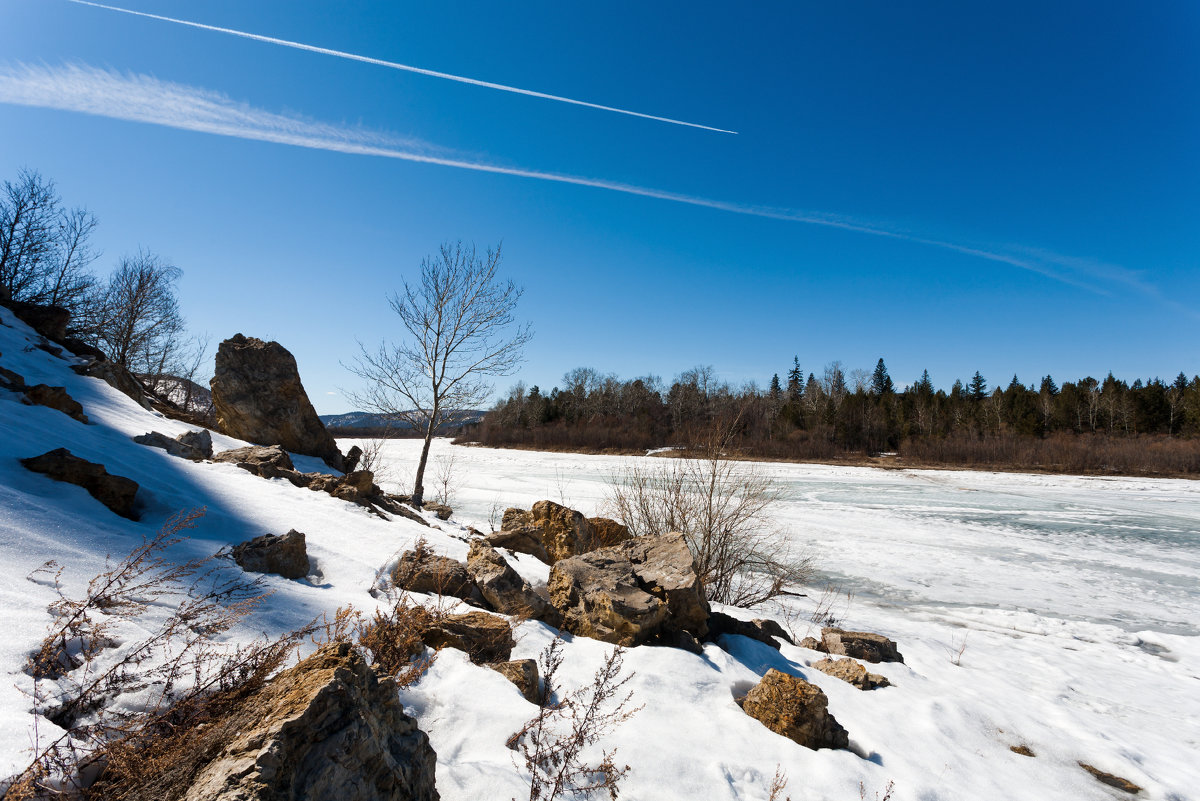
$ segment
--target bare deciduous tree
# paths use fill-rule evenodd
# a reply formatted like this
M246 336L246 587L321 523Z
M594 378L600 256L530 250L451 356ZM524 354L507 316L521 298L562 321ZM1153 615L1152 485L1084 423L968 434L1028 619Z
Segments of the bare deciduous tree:
M206 342L189 340L185 336L185 326L174 284L182 274L181 270L153 253L143 250L135 255L124 257L103 288L97 293L88 314L89 319L87 337L108 354L112 361L127 368L154 389L163 376L172 376L189 379L197 373Z
M97 224L95 216L83 208L65 209L52 181L44 179L35 171L22 170L15 181L5 181L0 191L0 298L64 307L75 312L95 282L88 268L98 255L90 248L89 239Z
M511 374L521 361L523 348L533 335L528 324L517 324L514 313L523 290L497 276L501 255L499 247L480 258L473 247L460 243L442 245L437 253L422 260L419 280L414 283L404 282L403 291L393 294L389 302L408 335L401 344L382 343L376 351L369 351L360 342L360 356L347 368L367 383L364 390L346 393L360 408L406 423L425 436L414 480L412 503L420 507L424 493L424 474L432 439L442 425L459 419L463 412L483 406L491 389L489 378Z

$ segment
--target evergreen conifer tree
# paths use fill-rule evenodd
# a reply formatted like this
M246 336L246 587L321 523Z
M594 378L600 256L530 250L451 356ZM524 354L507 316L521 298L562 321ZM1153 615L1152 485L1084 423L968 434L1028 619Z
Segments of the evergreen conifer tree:
M986 396L987 385L986 381L979 371L976 371L970 382L969 387L971 397L978 401L983 400Z
M879 358L872 377L872 393L878 395L888 395L894 393L894 384L887 371L883 358Z

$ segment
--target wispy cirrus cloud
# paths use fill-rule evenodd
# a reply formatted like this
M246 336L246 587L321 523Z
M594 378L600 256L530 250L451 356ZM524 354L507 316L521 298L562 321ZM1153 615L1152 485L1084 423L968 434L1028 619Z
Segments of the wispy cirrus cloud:
M1057 281L1104 295L1131 290L1162 300L1160 293L1137 272L1117 265L1020 246L980 246L937 238L833 214L731 202L602 179L509 166L468 158L419 140L399 137L360 127L333 124L267 111L232 99L221 93L137 74L130 74L78 64L56 66L17 64L0 67L0 102L68 111L239 138L356 155L373 156L599 189L749 216L827 227L937 248L1037 273Z
M77 4L175 24L212 32L221 33L260 42L422 75L504 92L573 105L681 126L728 134L736 134L736 131L565 97L537 91L433 70L348 52L222 27L83 0L68 0Z

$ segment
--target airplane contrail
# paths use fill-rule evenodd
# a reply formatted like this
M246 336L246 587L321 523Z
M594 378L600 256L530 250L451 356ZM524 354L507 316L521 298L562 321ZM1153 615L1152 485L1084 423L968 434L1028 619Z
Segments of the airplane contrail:
M737 135L736 131L604 105L442 72L375 58L257 34L108 5L87 0L68 0L73 3L187 26L199 29L228 34L253 40L292 48L457 82L541 99L554 101L661 122L721 133Z
M221 93L158 79L147 75L133 75L76 64L56 67L0 64L0 103L56 109L199 132L349 154L373 156L600 189L743 215L822 226L941 249L1030 271L1104 296L1131 289L1187 313L1180 305L1165 298L1137 272L1121 266L1020 247L982 247L949 241L832 214L761 206L707 198L609 180L474 161L417 140L404 139L359 127L340 126L267 111L236 101Z

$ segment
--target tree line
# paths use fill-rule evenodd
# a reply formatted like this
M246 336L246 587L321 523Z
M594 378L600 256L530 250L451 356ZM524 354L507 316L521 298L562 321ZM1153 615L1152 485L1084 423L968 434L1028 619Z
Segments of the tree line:
M518 384L461 438L489 445L599 451L629 451L664 447L691 448L716 421L737 420L737 433L731 443L742 455L784 459L861 459L885 454L918 464L1007 467L1061 471L1166 474L1200 474L1200 376L1125 381L1110 374L1059 383L1049 375L1027 386L1014 375L1009 382L994 386L978 371L966 382L957 379L949 390L935 387L928 371L901 389L894 383L881 357L873 370L846 371L838 361L805 375L797 357L782 379L776 373L764 389L753 383L737 387L718 380L711 367L697 367L680 374L668 385L655 375L626 380L588 368L577 368L564 375L562 385L549 391Z
M0 303L61 307L69 313L68 340L102 351L108 359L131 372L152 390L173 395L183 394L183 406L190 407L188 393L199 371L208 343L188 335L179 302L178 282L183 272L164 257L143 248L119 258L107 276L98 275L94 267L102 255L91 244L99 222L85 207L67 207L53 182L32 170L24 169L0 188Z

